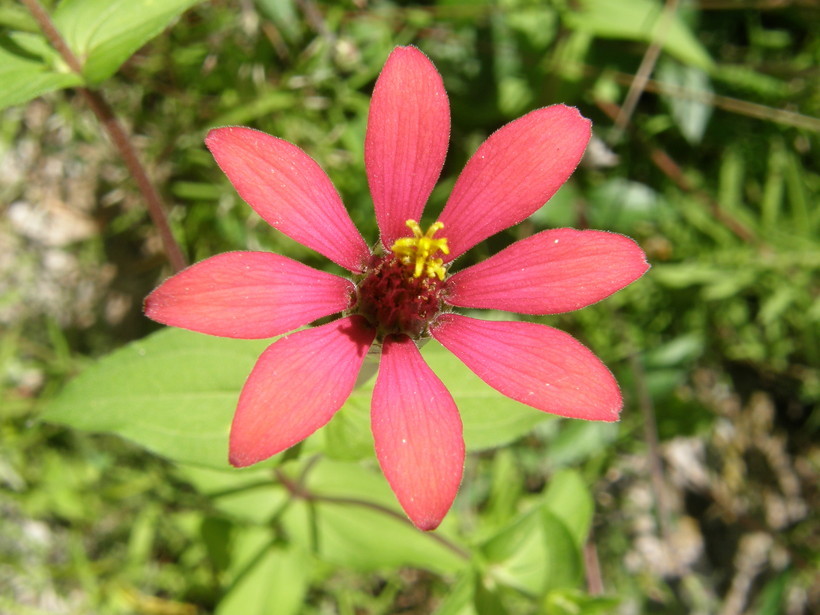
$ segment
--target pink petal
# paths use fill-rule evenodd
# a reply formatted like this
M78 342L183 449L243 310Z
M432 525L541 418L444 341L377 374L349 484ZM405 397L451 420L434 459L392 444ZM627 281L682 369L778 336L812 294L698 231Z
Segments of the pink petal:
M299 442L327 423L350 395L363 361L376 334L361 316L350 316L319 327L304 330L279 339L266 349L257 362L241 393L230 434L230 464L239 467L247 466L268 458Z
M451 195L439 219L445 225L439 235L448 239L450 254L443 259L447 262L451 261L479 242L502 230L522 221L546 203L571 174L579 163L591 134L591 123L574 108L561 105L555 105L534 111L504 126L490 136L479 148L469 161L458 179Z
M367 174L383 245L389 248L397 238L409 234L405 222L409 219L419 221L426 202L441 172L448 146L450 127L449 103L441 77L429 59L415 47L397 47L390 55L376 83L371 100L365 144L365 161Z
M616 421L622 406L622 399L618 385L609 370L592 352L568 334L548 326L524 322L507 322L485 321L454 314L444 314L432 330L433 337L452 352L485 382L508 397L541 410L561 416L591 420Z
M487 260L455 274L449 279L447 303L461 307L505 310L529 314L551 314L575 310L599 301L633 282L648 270L645 254L632 239L618 234L591 230L556 229L542 232L513 244Z
M303 151L291 143L256 130L240 127L227 127L211 130L205 141L217 162L243 199L264 219L272 226L302 244L313 249L351 271L360 272L369 254L368 247L352 222L339 196L325 172Z
M386 477L407 515L420 530L431 530L437 527L451 506L461 481L465 452L461 422L455 402L445 387L423 360L414 342L403 336L385 339L372 401L372 428L378 460Z
M190 267L167 280L145 299L145 312L148 317L161 323L213 335L233 338L250 339L273 337L304 325L316 319L339 312L347 308L355 288L352 282L338 276L316 270L291 259L271 253L251 252L229 252L212 257Z

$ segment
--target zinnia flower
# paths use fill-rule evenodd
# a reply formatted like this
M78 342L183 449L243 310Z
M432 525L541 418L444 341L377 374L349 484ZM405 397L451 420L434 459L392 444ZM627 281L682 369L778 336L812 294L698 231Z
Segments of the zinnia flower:
M395 48L376 82L369 111L364 160L381 238L371 250L356 229L330 179L306 153L293 144L247 127L213 129L205 139L209 149L240 195L268 224L352 272L350 279L326 273L273 253L231 252L209 258L168 279L146 299L145 313L155 321L212 335L239 338L265 338L285 334L321 318L339 314L335 321L280 337L260 356L241 393L230 433L230 463L240 468L264 460L298 443L328 422L351 394L368 351L381 351L372 400L372 429L378 461L401 506L417 528L435 529L453 502L461 480L465 453L461 422L454 399L421 357L418 344L431 336L452 352L492 388L526 405L561 416L602 421L616 421L623 401L614 377L593 353L569 335L545 325L519 321L488 321L457 314L452 308L482 308L536 315L566 312L597 302L639 278L648 268L643 252L631 238L599 231L547 230L517 242L487 260L450 275L452 262L479 242L527 218L551 198L578 165L590 136L590 123L576 109L560 105L538 109L502 127L482 144L461 173L437 222L424 231L417 224L444 163L450 132L449 103L440 75L427 57L415 47Z

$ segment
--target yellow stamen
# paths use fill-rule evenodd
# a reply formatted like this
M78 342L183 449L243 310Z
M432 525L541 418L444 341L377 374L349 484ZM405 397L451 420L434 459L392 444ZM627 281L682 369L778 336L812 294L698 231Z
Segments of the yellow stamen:
M441 280L444 280L446 269L441 258L432 258L439 251L445 255L450 254L446 238L433 238L435 233L445 227L442 222L436 222L430 226L427 232L423 234L417 222L413 220L407 220L406 225L412 230L414 237L401 238L395 241L390 249L402 263L414 266L413 277L419 278L424 272L428 277L437 277Z

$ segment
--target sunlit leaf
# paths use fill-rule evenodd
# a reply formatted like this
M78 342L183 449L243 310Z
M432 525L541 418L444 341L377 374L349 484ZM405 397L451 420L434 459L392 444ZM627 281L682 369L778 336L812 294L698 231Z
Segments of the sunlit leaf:
M82 78L67 69L53 50L49 48L44 37L34 34L16 32L12 35L0 37L0 109L14 105L24 103L46 93L64 88L82 85Z
M567 13L566 20L570 27L589 32L602 38L635 40L651 43L661 15L662 4L651 0L630 0L626 2L614 2L610 0L580 0L578 10ZM710 69L713 63L708 53L685 23L676 14L671 17L665 32L659 32L658 37L663 49L684 63L706 70Z
M216 338L177 329L166 329L129 345L101 360L70 383L58 398L50 404L43 415L43 419L84 430L115 433L169 459L217 468L228 468L227 453L229 428L240 390L256 359L269 342Z
M265 615L273 612L279 615L295 615L302 612L303 600L308 587L310 569L308 555L297 545L276 544L269 528L250 527L241 529L232 544L232 565L229 573L234 580L216 610L216 615L230 615L236 613L247 615Z
M83 74L90 84L97 84L110 77L134 53L150 40L159 34L179 15L200 0L65 0L58 5L53 17L55 24L83 66Z
M447 519L435 533L420 532L406 519L386 481L374 465L369 469L359 464L337 462L323 459L311 467L307 475L306 486L316 497L308 503L303 500L294 501L288 508L281 519L294 539L311 545L314 540L320 557L328 562L364 571L369 571L402 566L414 566L442 574L456 572L470 563L463 549L451 536Z
M672 116L682 135L692 144L700 143L706 130L709 119L712 113L711 97L712 91L708 76L702 69L694 67L681 65L672 61L667 61L660 64L657 71L657 77L660 82L673 86L677 90L663 96L671 110Z
M589 532L594 508L594 504L588 488L578 472L566 469L558 472L550 478L544 497L545 505L550 512L562 521L571 534L578 549L582 548Z

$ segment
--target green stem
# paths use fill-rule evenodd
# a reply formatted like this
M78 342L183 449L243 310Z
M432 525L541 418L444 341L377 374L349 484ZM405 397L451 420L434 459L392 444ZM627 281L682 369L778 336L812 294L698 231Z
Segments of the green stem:
M101 123L117 149L144 198L152 221L158 230L169 261L174 271L180 271L186 267L187 261L171 230L166 213L166 209L158 192L149 178L146 170L140 161L126 131L100 92L86 87L78 87L79 91ZM51 44L55 48L72 71L82 76L82 66L55 26L49 15L38 0L21 0L32 15Z

